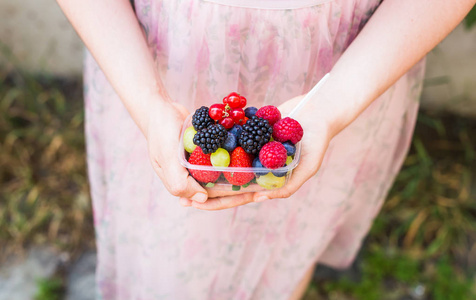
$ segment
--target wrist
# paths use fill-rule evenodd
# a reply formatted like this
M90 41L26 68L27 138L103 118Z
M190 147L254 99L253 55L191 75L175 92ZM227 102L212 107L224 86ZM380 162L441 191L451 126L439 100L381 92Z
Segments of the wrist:
M366 91L363 86L359 86L350 81L345 78L339 78L339 75L333 73L328 80L310 101L309 111L313 112L315 118L325 122L331 138L332 138L354 121L367 106L371 103L370 96Z
M143 134L147 138L149 133L149 129L151 125L151 120L158 118L160 118L161 113L170 105L161 95L156 92L149 92L151 93L142 92L131 99L127 99L127 101L123 101L132 118Z

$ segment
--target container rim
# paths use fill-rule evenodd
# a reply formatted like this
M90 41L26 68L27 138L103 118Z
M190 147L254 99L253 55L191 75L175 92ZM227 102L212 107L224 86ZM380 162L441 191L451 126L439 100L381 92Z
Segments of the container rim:
M261 172L287 172L292 170L297 167L300 161L301 143L300 141L296 145L296 151L293 160L291 164L280 168L274 169L265 168L247 167L219 167L199 165L195 165L191 164L186 160L185 155L186 150L184 148L183 143L183 139L184 133L187 128L191 126L191 119L194 114L190 114L185 120L182 127L180 138L180 143L178 151L178 156L180 164L188 169L196 170L211 171L234 172L254 172L252 173Z

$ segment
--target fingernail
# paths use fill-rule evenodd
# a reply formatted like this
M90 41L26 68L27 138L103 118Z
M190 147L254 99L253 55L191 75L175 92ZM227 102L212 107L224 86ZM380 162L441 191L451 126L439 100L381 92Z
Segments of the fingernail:
M254 201L257 202L262 202L270 199L266 196L262 196L258 198Z
M180 205L185 206L183 207L188 207L192 205L192 201L188 199L182 198L180 198L179 201Z
M191 199L191 200L196 201L202 203L204 203L207 199L207 195L206 195L202 193L196 193Z

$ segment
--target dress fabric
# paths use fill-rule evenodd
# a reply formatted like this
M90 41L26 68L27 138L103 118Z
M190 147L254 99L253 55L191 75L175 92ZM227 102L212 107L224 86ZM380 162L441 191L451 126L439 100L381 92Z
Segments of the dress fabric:
M308 268L316 262L343 269L351 264L403 161L409 146L416 118L425 62L418 64L364 111L355 121L332 140L320 171L290 198L249 204L226 210L209 212L180 206L176 197L170 195L154 172L148 158L146 141L93 58L86 53L85 64L85 93L87 156L98 251L97 282L97 299L287 299ZM144 30L162 80L171 98L186 106L190 112L201 106L218 102L231 91L236 91L246 96L250 106L278 105L295 96L306 93L328 72L378 6L379 0L336 0L301 8L287 9L246 8L198 0L135 0L136 15Z

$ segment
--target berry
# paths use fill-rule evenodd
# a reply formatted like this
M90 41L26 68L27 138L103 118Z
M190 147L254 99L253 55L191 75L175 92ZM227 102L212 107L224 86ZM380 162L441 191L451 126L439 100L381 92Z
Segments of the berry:
M248 118L245 116L244 118L240 120L237 124L242 126L243 125L247 122Z
M287 156L286 163L285 165L290 165L292 163L293 159L291 156Z
M201 130L196 133L193 140L193 143L201 148L205 154L209 154L215 152L218 148L222 147L224 143L227 136L227 131L222 125L218 124L213 124L204 129Z
M248 107L243 111L245 112L245 116L249 118L250 118L255 115L258 109L255 107Z
M281 172L279 168L271 172L277 177L282 177L286 175L287 173L287 171L285 170L281 170ZM287 156L286 163L284 166L284 167L289 165L291 164L293 160L291 156Z
M223 118L228 116L226 112L225 111L225 105L223 104L214 104L210 107L209 112L209 114L210 118L216 121L218 121L222 119Z
M233 127L234 123L233 119L230 117L226 117L222 119L219 122L219 124L223 126L226 129L231 129Z
M255 168L263 168L264 170L264 167L259 160L259 158L257 157L253 160L252 165L252 167ZM268 171L255 171L255 174L259 176L265 175L269 173Z
M279 168L285 165L287 157L287 152L283 145L278 142L274 141L268 143L263 146L259 153L259 158L261 162L266 168L275 169Z
M228 131L232 133L237 137L239 137L241 134L242 130L242 126L240 125L235 125Z
M231 154L231 161L229 167L251 167L252 163L252 156L245 152L243 148L237 147ZM254 178L254 174L251 172L222 172L230 184L240 186L246 184Z
M189 171L190 173L197 181L205 183L214 182L217 180L220 175L220 172L215 171L195 170L190 168ZM190 156L188 163L194 165L212 166L209 154L204 154L200 147L196 147Z
M209 116L209 108L205 106L202 106L202 107L196 110L192 117L192 124L195 130L197 131L206 128L210 125L214 123L213 119Z
M261 186L267 189L273 189L280 188L284 185L286 181L286 177L277 177L271 173L268 174L263 176L258 177L256 181Z
M302 139L303 133L303 129L299 123L295 120L291 118L287 117L280 120L274 124L273 129L273 137L276 141L283 142L289 141L294 144L298 143Z
M236 148L238 144L238 140L237 135L236 136L233 132L229 131L228 134L227 138L224 143L223 146L223 148L229 152L231 152Z
M296 150L296 147L291 142L287 141L287 142L282 143L284 147L285 147L287 151L287 155L290 156L294 155Z
M243 108L245 107L247 103L247 99L244 97L240 95L240 103L239 108Z
M222 148L218 148L215 152L211 154L210 158L211 162L212 165L216 167L228 167L230 163L230 156L227 150L226 150Z
M286 175L287 174L287 170L281 170L277 169L277 170L272 171L272 174L277 177L282 177Z
M243 110L244 109L239 108L235 108L230 111L230 115L233 120L236 124L242 123L245 117L245 114Z
M257 117L261 117L267 120L269 120L268 121L270 125L274 125L277 121L281 119L281 114L277 107L270 105L266 105L268 106L264 106L257 110L256 115Z
M242 101L239 94L235 92L233 92L223 99L223 103L227 105L232 108L240 108L241 106Z
M239 138L239 143L242 148L249 154L258 155L259 152L262 146L268 142L271 137L273 128L269 125L268 121L263 119L256 116L254 116L247 121L245 125L242 126L243 130Z
M187 152L192 153L196 146L193 142L194 135L198 132L193 128L195 127L189 126L184 132L183 138L183 142L184 148Z

